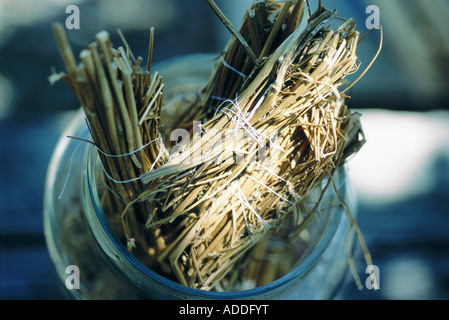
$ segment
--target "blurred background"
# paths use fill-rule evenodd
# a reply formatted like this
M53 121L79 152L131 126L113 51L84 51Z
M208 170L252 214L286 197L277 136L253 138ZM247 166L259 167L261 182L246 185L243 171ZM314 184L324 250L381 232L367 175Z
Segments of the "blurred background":
M349 173L358 196L357 219L380 273L380 290L358 290L350 274L341 287L335 299L449 299L449 95L448 91L449 77L449 0L382 1L378 0L336 1L322 1L327 8L338 10L343 18L354 17L362 35L367 32L366 23L371 13L365 10L371 5L377 5L384 34L383 49L372 67L353 89L348 104L354 110L360 112L367 143L349 162ZM217 52L222 50L230 35L203 0L182 1L178 0L0 0L0 299L63 299L59 284L46 249L42 225L42 202L46 170L57 140L78 106L76 99L63 83L49 84L48 78L53 68L57 71L64 70L51 30L52 21L64 23L69 14L64 11L68 5L77 5L80 10L80 29L66 30L75 55L102 30L110 31L114 43L120 43L116 30L121 28L135 55L147 56L149 28L155 26L154 63L185 54ZM380 30L374 30L359 44L358 55L362 63L360 72L370 63L379 48ZM251 0L216 0L217 4L237 27ZM356 266L362 279L366 278L363 259L359 253L356 257ZM319 1L309 0L313 11Z

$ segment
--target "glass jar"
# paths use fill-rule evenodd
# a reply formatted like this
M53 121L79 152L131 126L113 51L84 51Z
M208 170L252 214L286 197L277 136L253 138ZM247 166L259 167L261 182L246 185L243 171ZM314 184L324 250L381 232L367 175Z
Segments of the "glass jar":
M205 291L184 286L157 273L146 266L127 250L126 244L121 243L113 231L99 202L99 192L101 180L96 179L101 168L96 150L92 145L81 140L69 139L67 136L89 139L89 133L82 110L78 110L61 137L48 168L44 199L44 230L49 252L61 281L65 286L71 298L80 299L281 299L328 299L333 297L348 269L347 260L347 241L352 239L352 233L344 212L332 187L328 189L311 225L307 245L292 269L283 276L267 284L253 288L227 292ZM165 77L164 100L194 93L204 86L213 67L213 56L200 54L173 59L157 66L157 71ZM344 167L336 172L334 179L338 186L338 191L353 212L355 211L355 198ZM169 116L171 111L167 108L164 112Z

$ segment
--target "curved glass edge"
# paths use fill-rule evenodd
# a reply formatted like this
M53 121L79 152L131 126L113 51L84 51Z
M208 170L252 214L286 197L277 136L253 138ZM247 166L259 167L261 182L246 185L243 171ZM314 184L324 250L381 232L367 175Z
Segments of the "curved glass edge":
M117 271L121 273L123 277L131 278L135 286L149 298L168 299L205 299L228 300L237 299L241 300L248 299L268 299L273 298L296 299L324 299L331 298L326 296L312 297L311 295L301 296L294 293L297 282L304 278L311 269L321 260L327 259L325 252L333 253L339 239L333 237L337 233L343 235L347 233L347 223L342 217L342 209L337 211L322 239L310 255L297 267L286 275L266 285L247 290L227 292L208 291L187 287L166 278L151 270L127 250L114 234L99 203L94 169L99 167L98 163L99 159L93 147L89 146L86 154L87 158L87 172L84 183L86 187L83 192L85 205L91 208L91 214L87 214L88 224L98 244L113 265L120 264L121 268ZM346 170L342 167L338 173L344 175L341 195L344 199L347 195Z
M331 239L312 269L310 269L306 278L301 284L303 290L299 291L292 290L285 298L299 300L303 299L324 300L333 298L341 288L344 277L349 271L348 258L348 242L349 244L355 235L351 233L352 227L346 217L346 211L342 208L339 212L339 219L332 222L338 224L334 231L325 235L327 237L331 237ZM345 167L341 167L340 172L344 174L343 183L338 188L341 196L354 217L357 215L356 208L356 194L347 174ZM304 294L304 292L311 293L316 286L315 279L321 279L321 285L328 288L317 292L313 295Z
M66 261L66 259L58 248L54 232L58 229L56 225L56 216L55 218L56 208L55 201L58 201L59 196L58 192L55 188L58 172L61 167L61 163L66 159L63 157L72 156L67 154L67 150L70 150L69 145L74 142L67 138L68 135L72 135L80 130L84 124L84 111L80 107L75 113L71 121L70 121L57 142L49 163L47 170L45 181L43 199L43 231L48 253L53 263L57 275L64 284L67 276L65 272L66 268L70 263L65 265L61 264L61 261ZM72 290L70 296L78 300L83 298L77 290Z

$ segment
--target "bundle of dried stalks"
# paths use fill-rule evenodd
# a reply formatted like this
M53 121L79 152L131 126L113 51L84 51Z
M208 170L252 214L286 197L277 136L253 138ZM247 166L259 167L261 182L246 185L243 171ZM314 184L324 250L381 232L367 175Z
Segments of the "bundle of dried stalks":
M63 27L59 24L54 24L53 30L68 73L60 73L56 78L62 78L77 96L84 110L94 144L98 149L105 175L107 186L114 196L103 196L102 204L106 212L124 212L127 204L136 199L146 188L139 176L160 166L168 155L159 132L163 85L162 78L156 73L150 77L151 53L146 71L141 69L142 58L135 58L120 32L126 46L113 49L108 33L103 31L97 34L96 40L80 53L81 62L77 65ZM150 249L146 236L137 233L134 239L127 238L128 246L133 247L137 236L144 250ZM130 215L129 228L141 230L138 226L145 222L138 221L138 215ZM146 212L153 210L153 206L147 202L141 202L134 210ZM152 50L154 29L150 31L150 51ZM125 235L130 234L123 222ZM120 215L114 219L120 221ZM112 223L116 223L112 217Z
M77 66L61 26L55 25L56 36L68 73L60 75L75 93L83 106L107 179L108 188L112 191L103 195L103 207L123 223L124 236L129 248L150 267L174 275L179 282L185 285L206 290L217 289L232 290L231 272L237 263L249 258L250 248L262 249L266 235L275 233L287 224L292 234L305 229L314 217L314 209L306 210L303 201L311 192L344 163L347 157L357 151L364 141L357 115L351 114L340 91L346 76L358 70L356 51L359 35L351 18L335 26L337 14L321 7L308 18L305 1L254 1L237 32L212 0L208 0L209 5L234 35L221 54L206 86L197 99L182 107L183 112L170 129L187 128L193 139L182 141L168 153L160 134L163 83L159 75L150 76L152 39L146 72L140 68L141 58L135 59L124 40L125 48L113 49L106 33L99 33L95 42L80 54L81 63ZM266 271L259 284L272 281L278 272ZM201 125L194 129L192 121L201 121Z

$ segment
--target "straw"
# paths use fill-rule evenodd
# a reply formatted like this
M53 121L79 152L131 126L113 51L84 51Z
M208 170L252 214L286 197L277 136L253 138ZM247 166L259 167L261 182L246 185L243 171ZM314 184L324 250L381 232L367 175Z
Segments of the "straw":
M195 99L186 100L180 108L186 111L170 121L174 126L165 130L186 129L192 140L177 144L171 153L160 138L160 129L164 121L160 113L164 103L162 94L164 86L163 80L157 72L150 76L155 31L151 29L147 71L140 69L141 58L134 57L122 34L123 47L113 48L107 33L101 32L81 55L82 62L75 67L62 27L55 25L54 30L68 73L61 76L82 103L90 126L95 146L100 150L99 156L106 174L108 187L112 192L103 194L105 209L113 219L119 216L124 230L119 231L131 251L151 268L177 279L181 284L205 290L232 290L248 280L248 273L235 274L230 273L239 262L254 271L252 282L258 285L269 282L287 272L294 262L283 264L270 262L261 263L254 260L264 252L262 245L272 239L284 239L287 247L289 240L280 233L287 225L290 233L306 239L325 190L322 186L365 142L358 115L349 110L339 89L345 82L345 77L358 69L356 52L359 36L353 19L337 19L337 13L321 7L309 17L305 1L255 1L246 13L239 29L235 28L212 0L206 1L231 33L231 38L218 59L207 84ZM193 121L201 122L200 131L194 134ZM311 194L317 203L309 209L305 202L310 200ZM277 245L271 255L284 256Z

